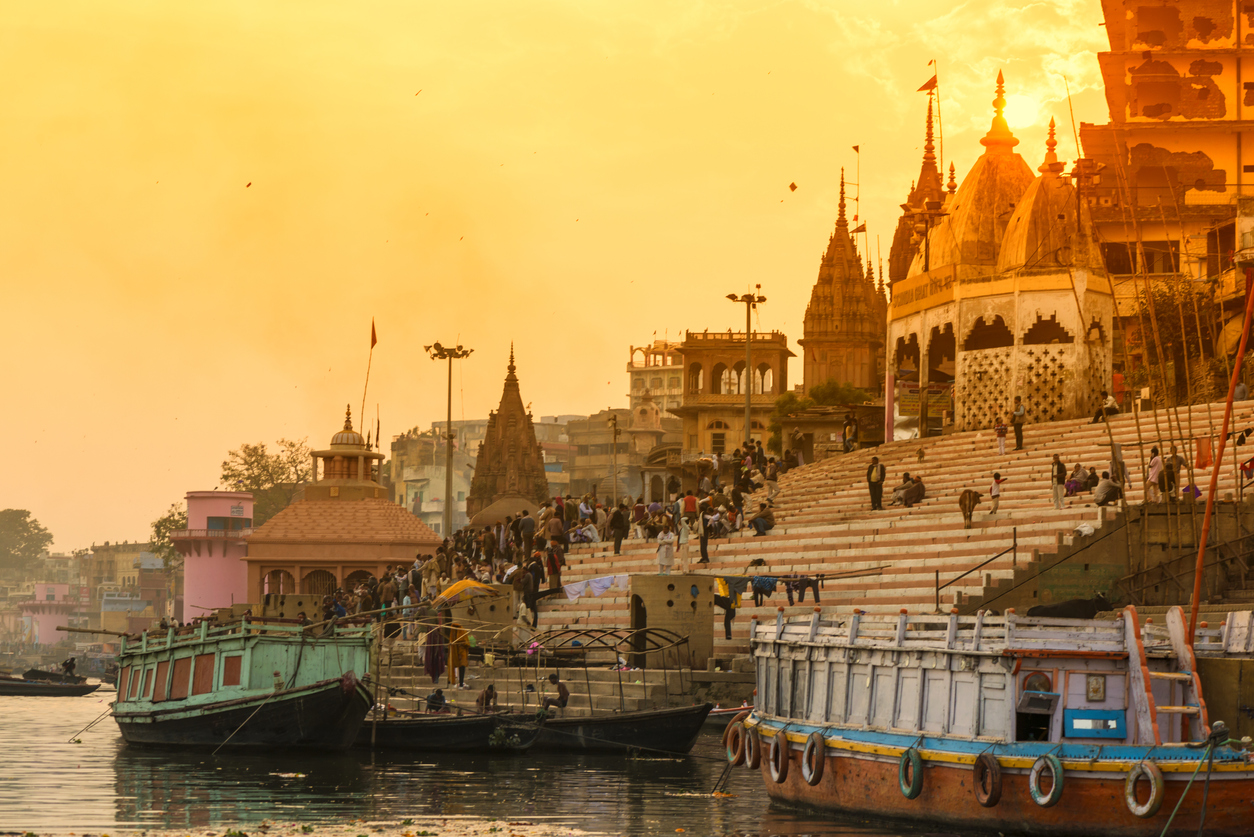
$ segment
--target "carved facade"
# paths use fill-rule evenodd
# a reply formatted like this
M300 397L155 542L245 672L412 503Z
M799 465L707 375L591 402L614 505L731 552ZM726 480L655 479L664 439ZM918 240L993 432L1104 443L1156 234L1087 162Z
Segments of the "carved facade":
M889 251L889 277L890 289L908 276L910 265L918 251L926 227L920 224L919 217L931 204L934 208L939 208L947 196L941 182L941 174L937 167L933 128L933 102L929 94L923 162L918 179L912 186L906 201L902 206L903 214L898 222ZM954 167L951 162L951 192L954 191L953 174Z
M981 142L986 148L955 193L949 196L910 268L894 292L889 317L889 352L894 369L917 369L920 385L952 382L952 416L959 431L988 427L1010 412L1015 394L1023 397L1034 423L1090 415L1097 409L1099 390L1110 388L1113 298L1087 206L1077 201L1076 189L1056 156L1052 122L1045 160L1036 176L1014 148L1017 144L1002 115L1005 102L999 73L993 125Z
M798 341L803 351L803 384L806 391L830 380L877 392L881 389L884 356L883 333L887 304L883 291L878 286L869 258L864 268L846 220L845 187L842 171L838 218L820 265L819 272L804 319L802 339Z
M467 514L471 518L494 502L508 496L521 496L540 506L548 499L549 485L545 474L543 452L535 433L531 414L526 411L520 393L512 346L501 400L497 410L489 415L486 435L478 450L474 474L467 502Z

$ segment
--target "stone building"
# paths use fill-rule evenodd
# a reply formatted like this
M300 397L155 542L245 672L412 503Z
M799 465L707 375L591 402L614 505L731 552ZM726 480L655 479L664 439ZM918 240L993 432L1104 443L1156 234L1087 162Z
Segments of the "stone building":
M798 341L803 351L803 385L806 392L830 380L862 388L874 393L881 392L884 363L883 327L888 303L877 283L869 257L864 266L846 222L845 185L842 169L838 217L835 228L821 261L817 280L804 316L803 337Z
M928 210L935 212L942 207L947 195L943 187L935 153L933 125L933 100L929 92L923 161L917 181L912 184L905 203L901 206L903 213L898 222L889 251L889 292L906 277L928 227L922 222ZM950 164L950 193L957 189L954 180L954 165Z
M912 263L907 277L894 290L889 316L888 335L893 368L917 368L922 388L938 377L953 379L953 421L960 431L988 427L1010 411L1014 394L1024 397L1033 422L1077 417L1095 412L1099 389L1110 389L1111 365L1112 294L1087 206L1077 200L1076 190L1056 156L1052 126L1044 161L1037 176L1014 148L1018 144L1001 113L1005 105L1003 81L999 72L992 125L981 143L986 148L937 216Z
M441 536L444 506L450 499L453 504L452 525L454 532L468 523L465 508L476 461L466 453L464 441L459 436L454 439L452 494L451 498L445 498L447 452L442 432L437 432L423 433L412 431L394 437L391 443L390 486L392 499L409 510Z
M300 593L320 596L341 587L351 587L371 574L378 578L389 564L411 564L418 554L432 554L442 539L410 512L389 500L387 489L377 480L384 455L369 448L364 438L352 429L351 416L346 416L343 430L334 434L327 449L313 452L313 482L304 487L303 495L248 536L246 558L249 602L261 603L263 595Z
M680 405L684 393L682 356L679 342L655 339L651 345L629 347L629 361L626 368L629 378L629 404L631 409L636 409L646 395L668 416L673 416L673 410Z
M1101 238L1104 260L1113 282L1121 316L1134 320L1136 290L1144 288L1145 278L1172 280L1208 278L1217 282L1221 298L1231 300L1244 294L1244 282L1233 269L1235 197L1254 188L1254 147L1249 123L1254 107L1254 10L1233 0L1177 0L1173 2L1101 0L1110 51L1098 54L1110 117L1108 125L1081 124L1080 137L1086 159L1081 191Z
M475 469L467 502L467 515L471 518L494 502L507 496L521 496L540 506L548 499L549 488L546 476L544 455L534 430L532 416L525 408L521 395L512 346L501 400L497 410L489 415L487 433L477 452Z
M674 412L683 419L682 443L684 455L694 457L699 453L730 453L748 438L765 442L769 436L767 425L776 398L787 389L787 361L793 354L787 345L787 336L780 332L755 332L751 333L752 369L745 372L746 333L729 332L687 332L680 347L685 375L683 403ZM744 427L744 392L751 386L751 428Z
M650 452L660 444L679 444L683 423L681 419L666 414L647 389L631 409L608 409L582 420L572 421L567 425L571 441L576 447L576 454L571 464L571 493L577 495L592 491L601 501L611 501L616 497L638 496L645 491L641 470ZM613 419L617 422L618 436L615 444ZM617 487L610 477L617 472ZM676 365L676 375L682 366Z

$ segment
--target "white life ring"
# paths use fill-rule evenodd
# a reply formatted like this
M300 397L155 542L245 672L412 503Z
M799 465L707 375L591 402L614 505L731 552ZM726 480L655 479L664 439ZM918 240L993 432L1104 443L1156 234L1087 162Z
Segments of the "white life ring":
M1152 761L1143 761L1135 764L1125 779L1125 802L1130 813L1140 818L1151 818L1159 811L1165 795L1164 778L1160 768ZM1137 784L1142 777L1150 781L1151 791L1149 799L1143 804L1137 801Z

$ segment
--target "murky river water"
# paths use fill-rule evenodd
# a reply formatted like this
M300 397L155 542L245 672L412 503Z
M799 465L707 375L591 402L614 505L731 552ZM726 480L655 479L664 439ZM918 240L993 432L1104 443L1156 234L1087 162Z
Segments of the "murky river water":
M124 746L113 721L108 717L74 744L67 740L108 709L113 692L77 698L0 698L0 831L89 831L113 828L187 828L243 826L266 819L340 824L353 817L380 819L458 815L554 821L591 831L631 835L674 835L680 827L689 835L879 836L912 833L772 811L759 774L742 768L732 771L728 790L736 796L722 800L708 795L724 768L718 734L704 734L691 755L683 758L565 757L546 753L509 757L383 755L360 752L321 756L294 754L246 756L130 749Z

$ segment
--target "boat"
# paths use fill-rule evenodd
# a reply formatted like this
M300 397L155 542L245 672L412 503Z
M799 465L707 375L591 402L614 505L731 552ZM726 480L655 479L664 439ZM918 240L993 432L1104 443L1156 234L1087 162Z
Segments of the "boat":
M30 680L36 680L60 683L66 683L81 684L86 683L88 677L69 674L57 671L50 671L34 668L30 668L22 675L23 679Z
M708 729L724 729L734 720L742 714L750 712L753 707L747 704L737 707L720 707L716 705L707 716L703 726Z
M257 621L247 617L229 624L202 622L197 626L145 632L137 639L123 636L118 659L120 670L113 715L127 744L139 746L200 747L244 749L292 748L331 751L349 748L375 698L356 673L368 671L373 627L326 626L318 636L293 620Z
M542 730L544 719L539 721L533 716L490 714L421 714L402 717L389 717L376 722L368 720L362 724L357 734L355 746L361 748L451 753L455 752L516 754L526 752L534 745Z
M1218 649L1201 634L1189 638L1182 609L1170 608L1165 625L1139 625L1134 607L1126 607L1115 620L1020 618L1011 609L1003 616L833 614L786 620L781 612L774 625L751 624L751 649L756 664L757 704L751 714L729 726L725 738L729 761L761 770L769 797L780 805L963 830L1039 835L1195 835L1249 835L1250 798L1254 798L1254 758L1242 743L1231 741L1222 722L1210 720L1193 655L1234 653L1249 646L1249 637L1237 631L1218 631Z
M0 695L7 696L81 696L89 694L100 688L100 684L70 683L60 683L34 679L28 679L10 676L0 676Z
M535 751L586 752L620 752L634 750L684 754L691 750L713 705L705 704L684 707L581 716L550 717L545 723L534 746Z

